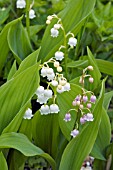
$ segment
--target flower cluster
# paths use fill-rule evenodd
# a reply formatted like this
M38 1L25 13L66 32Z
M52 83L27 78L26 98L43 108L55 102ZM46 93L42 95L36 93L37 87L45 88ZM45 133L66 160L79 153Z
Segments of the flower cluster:
M26 7L26 1L24 0L17 0L16 5L16 7L22 9ZM29 14L29 18L32 19L36 17L35 12L32 8L33 4L33 2L30 6Z
M94 82L94 78L89 74L86 73L89 71L93 71L93 66L89 66L87 67L83 70L83 74L80 78L79 82L83 85L84 85L85 78L88 77L89 77L89 82L92 83Z
M50 16L50 15L47 17L46 24L50 24L51 22L54 18L58 20L56 24L55 23L52 29L51 27L50 33L51 31L51 35L54 39L54 37L58 37L59 33L59 29L61 29L64 33L65 34L65 33L64 28L62 23L61 18L60 18L56 15L55 14L53 15ZM77 40L78 39L74 38L74 34L70 32L68 34L67 32L67 36L66 34L65 37L66 39L68 35L72 35L71 36L68 41L68 45L72 48L76 46L77 42Z
M77 95L72 102L72 106L75 107L71 109L65 114L64 121L67 122L71 121L71 113L70 113L73 109L78 115L79 113L79 119L76 120L76 127L75 129L71 131L71 136L75 137L79 134L78 125L79 124L83 124L87 122L92 122L94 119L92 112L92 105L95 104L96 100L96 97L93 92L85 90L86 89L82 88L82 95L80 94ZM86 72L87 70L91 70L92 72L93 68L92 66L89 66L83 70L83 76L82 74L80 81L81 79L80 84L81 82L84 86L84 80L87 75ZM89 74L88 76L90 76Z
M43 63L43 65L41 65L41 75L43 78L47 78L46 83L47 81L48 86L45 90L43 86L39 86L36 91L35 93L37 96L37 102L40 102L38 103L43 104L40 109L41 116L42 115L46 115L52 113L58 113L60 111L58 105L55 103L56 95L57 97L56 92L59 93L63 93L65 91L69 91L70 89L70 85L67 81L63 74L58 73L58 72L62 72L62 67L61 67L59 62L53 58L52 58L46 62ZM53 104L51 104L50 107L47 103L49 99L53 99ZM49 64L53 64L54 69L49 66ZM49 88L50 87L52 88Z

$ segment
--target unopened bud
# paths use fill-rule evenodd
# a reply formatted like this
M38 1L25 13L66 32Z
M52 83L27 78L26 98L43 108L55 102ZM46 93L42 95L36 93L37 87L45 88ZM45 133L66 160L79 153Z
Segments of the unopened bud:
M91 83L95 82L94 81L94 80L91 76L89 79L90 84Z
M58 85L58 89L61 90L62 89L62 85Z
M50 20L46 20L46 24L48 25L52 22Z
M60 80L60 85L64 86L65 85L67 81L65 80Z
M53 18L50 14L47 18L47 20L50 20L50 22Z
M54 67L59 67L59 62L57 61L54 62Z
M88 66L87 69L92 71L93 70L93 66Z
M60 66L58 66L57 69L58 72L62 72L62 67Z
M79 107L80 104L80 101L76 101L76 103Z
M79 107L81 108L79 109L83 109L83 105L81 103Z

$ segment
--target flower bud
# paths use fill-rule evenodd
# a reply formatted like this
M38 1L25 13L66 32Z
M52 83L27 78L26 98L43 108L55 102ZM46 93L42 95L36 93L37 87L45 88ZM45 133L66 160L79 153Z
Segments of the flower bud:
M84 107L81 103L79 107L81 108L79 109L83 109L83 107Z
M91 76L89 79L90 84L91 83L95 82L94 81L94 80Z
M58 72L62 72L62 67L60 66L58 66L57 69Z
M71 137L72 135L74 139L79 133L80 132L76 129L75 128L72 132L71 130Z
M52 22L50 20L46 20L46 24L48 25Z
M76 103L79 107L80 104L80 101L76 101Z
M92 71L93 70L93 66L88 66L87 69Z
M95 103L96 99L96 97L97 96L93 95L90 97L90 101L93 103Z
M54 62L54 67L59 67L59 62L57 61Z
M90 108L92 107L91 103L87 103L87 108L91 109Z
M65 80L60 80L59 84L63 86L66 85L67 81Z
M47 20L50 20L50 22L53 18L50 14L47 18Z
M75 100L72 102L73 107L74 106L78 105L77 104Z
M83 98L82 98L84 103L86 103L88 101L88 97L85 95L84 94Z

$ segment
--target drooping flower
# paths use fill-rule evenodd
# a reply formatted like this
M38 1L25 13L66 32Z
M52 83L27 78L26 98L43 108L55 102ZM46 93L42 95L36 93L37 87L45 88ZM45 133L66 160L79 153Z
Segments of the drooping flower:
M71 135L74 139L79 133L80 132L76 129L73 129L75 130L71 131Z
M89 80L90 83L93 83L94 81L93 77L90 77Z
M48 105L42 105L40 109L41 116L42 115L46 115L50 114L50 109Z
M55 59L61 61L62 61L62 60L64 57L64 53L60 51L57 51L55 54Z
M36 91L35 93L36 95L40 95L44 94L44 87L43 86L39 86Z
M58 105L56 104L51 104L50 107L50 113L58 113L60 111Z
M52 90L48 89L47 89L45 90L44 91L44 96L48 98L52 98L52 94L53 94Z
M51 86L58 86L58 82L56 80L52 80L51 84L53 85Z
M51 36L54 37L58 37L59 33L59 31L57 29L53 28L51 30Z
M25 113L23 117L25 119L31 119L33 117L32 110L29 108L28 108Z
M57 88L57 92L59 93L63 93L64 91L64 87L62 85L58 85Z
M68 46L69 44L73 49L74 45L75 47L77 43L77 39L73 37L70 37L68 42Z
M61 24L55 24L54 27L56 29L60 29L61 28Z
M84 103L86 103L88 101L88 97L85 95L84 94L83 98L82 98Z
M48 97L47 97L43 94L39 95L38 96L37 102L39 102L41 104L46 104L48 100Z
M71 121L71 114L70 113L66 113L65 116L64 121L66 122Z
M70 89L70 83L66 83L64 86L64 91L69 91Z
M16 5L16 7L22 9L23 7L24 9L26 5L26 1L24 0L17 0Z
M30 9L29 14L29 18L32 19L36 17L35 12L33 9Z
M96 97L97 96L93 95L90 97L90 101L93 103L97 102L96 101Z
M42 67L41 71L41 75L42 77L46 77L47 75L47 69L49 68L45 67Z
M93 115L92 113L87 113L85 118L87 122L88 121L93 121L94 120Z

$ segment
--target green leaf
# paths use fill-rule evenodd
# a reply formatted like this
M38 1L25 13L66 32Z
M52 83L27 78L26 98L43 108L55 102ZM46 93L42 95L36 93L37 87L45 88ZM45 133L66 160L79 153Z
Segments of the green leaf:
M66 33L70 32L69 31L74 33L76 36L87 16L91 13L93 9L95 4L95 0L76 0L69 0L66 6L58 15L62 20L62 22L64 26ZM38 58L43 60L43 61L47 60L53 56L56 50L58 50L59 46L63 43L63 33L64 32L60 31L60 35L56 38L51 37L50 32L50 31L53 26L57 21L55 19L47 28L44 35L41 46L42 47L40 53L40 57Z
M22 24L20 20L18 20L20 21L16 23L11 26L8 32L8 44L10 49L13 53L15 57L15 58L20 65L21 60L22 60L28 56L32 51L32 47L30 43L30 41L28 37L27 33Z
M6 128L5 127L2 133L13 132L17 132L20 126L23 119L23 117L25 113L25 112L27 109L29 105L29 101L28 100L22 108L21 106L21 108L14 118L13 118Z
M91 153L93 152L93 156L96 158L101 159L101 157L98 157L98 155L99 153L103 155L105 157L106 157L105 152L105 151L107 147L110 143L111 135L111 127L109 118L107 113L105 109L103 107L102 112L102 116L100 125L96 141L92 152ZM97 148L98 146L98 150L97 153L94 154L95 147Z
M0 25L4 23L6 21L9 16L9 12L11 8L11 6L9 6L9 7L3 10L4 9L0 9Z
M76 95L81 94L82 94L82 91L80 86L73 84L71 84L71 90L68 92L64 92L64 93L57 96L57 101L60 109L59 118L59 124L62 132L67 139L67 140L71 140L69 139L71 138L70 133L74 126L75 121L73 120L75 120L75 116L76 116L73 112L72 116L72 120L71 121L66 123L63 119L64 119L65 115L68 111L71 107L72 109L72 102L74 99Z
M108 108L112 97L113 97L113 91L109 91L111 92L105 93L104 97L104 101L103 105L106 111L107 111Z
M96 59L97 64L100 71L100 72L113 76L113 63L111 62L100 59Z
M13 133L6 133L1 135L0 138L0 148L13 148L21 152L23 155L28 156L33 156L38 155L44 157L53 167L54 170L55 168L55 163L53 159L47 154L42 151L44 150L42 150L38 147L37 147L30 142L26 136L20 133L16 133L12 132Z
M68 169L75 170L80 170L81 167L83 162L87 156L91 151L97 136L101 119L102 113L102 106L104 95L104 83L103 81L101 92L98 101L97 101L93 111L94 117L94 121L90 123L84 128L83 129L77 137L72 139L69 143L64 151L63 155L62 156L61 162L59 170L70 170Z
M88 66L88 60L77 60L79 61L74 61L67 64L67 67L72 68L84 68Z
M7 57L9 50L9 46L7 40L7 35L10 27L14 24L14 25L19 22L22 18L17 18L19 19L14 20L6 25L0 34L0 43L1 41L0 46L0 52L1 50L0 55L0 73L4 65L4 63Z
M27 101L31 99L31 98L35 92L37 88L39 81L39 72L38 68L39 64L36 64L31 67L30 67L17 76L10 80L2 86L0 88L0 124L0 134L6 126L10 123L19 111L21 107L23 107Z
M32 53L22 61L20 65L18 70L17 71L14 75L14 77L18 75L29 67L30 67L37 63L37 59L39 54L40 49L37 50Z
M32 131L33 129L33 138L35 142L36 145L43 149L43 150L51 155L52 155L53 158L56 158L57 153L58 149L59 132L58 114L57 116L57 114L51 115L45 115L45 116L40 114L38 110L37 114L36 112L33 118Z
M16 59L13 63L13 64L8 75L7 80L10 80L13 76L17 70L16 63Z
M6 161L2 152L0 152L0 166L2 169L3 170L8 170L8 167Z

